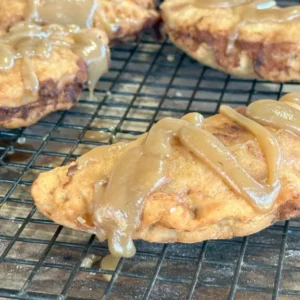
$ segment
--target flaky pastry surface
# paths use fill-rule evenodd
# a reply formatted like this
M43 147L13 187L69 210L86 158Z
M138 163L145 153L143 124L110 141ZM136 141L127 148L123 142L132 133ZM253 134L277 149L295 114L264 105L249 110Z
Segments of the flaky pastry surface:
M297 19L292 22L264 22L258 21L254 23L248 23L240 26L234 48L228 54L226 51L228 40L232 35L232 30L239 22L240 16L236 14L232 8L213 8L205 9L191 5L195 0L165 0L161 7L163 20L165 25L165 29L171 39L176 46L180 48L193 58L206 65L233 75L246 78L261 78L277 82L292 81L300 81L300 42L297 34L300 28L300 19Z
M94 17L94 27L104 30L112 41L119 40L138 34L143 29L148 28L155 24L159 20L159 15L155 8L155 0L98 0L99 8ZM7 30L17 22L22 21L26 18L26 8L28 4L28 0L0 0L0 33ZM102 25L101 19L107 20L113 25L117 24L117 25L113 33Z
M300 138L286 131L270 129L274 132L282 151L283 160L280 170L280 179L282 186L279 196L272 210L268 212L260 212L254 209L246 199L232 191L212 169L185 149L175 140L173 146L174 150L170 158L168 170L168 175L171 180L165 185L149 195L145 200L141 226L134 234L135 238L155 242L182 242L189 243L198 242L209 239L221 239L247 235L257 232L279 220L300 216ZM102 178L109 178L109 174L118 158L126 148L134 146L136 141L126 144L117 144L110 147L110 155L101 155L101 146L92 150L97 158L90 163L82 164L85 160L85 155L69 165L57 168L48 172L41 174L32 186L32 196L39 210L45 215L57 223L75 229L94 233L95 229L90 219L86 217L87 206L94 199L94 184ZM267 171L266 161L260 146L253 135L224 116L217 115L205 120L204 128L220 139L232 152L240 164L256 180L263 183L266 179Z

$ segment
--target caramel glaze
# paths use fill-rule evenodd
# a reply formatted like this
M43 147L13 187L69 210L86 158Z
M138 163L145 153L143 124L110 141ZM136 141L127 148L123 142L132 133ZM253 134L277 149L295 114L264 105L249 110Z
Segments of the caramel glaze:
M93 20L95 12L98 6L98 0L32 0L28 0L27 12L27 16L28 20L50 24L59 24L63 25L74 24L82 28L91 28L93 25Z
M121 259L112 255L105 255L107 256L103 257L100 263L100 268L103 269L111 271L115 271L119 263L120 260ZM103 274L104 279L108 282L111 280L112 276L112 275L107 274Z
M211 1L203 0L194 0L193 3L194 6L204 8L226 8L233 7L252 2L254 0L230 0L226 1L222 0L209 0Z
M35 72L31 57L37 57L43 59L47 59L51 54L53 47L65 47L70 48L81 57L84 59L88 67L89 83L90 94L92 95L95 85L101 76L108 70L109 62L109 56L107 48L103 43L95 31L82 31L78 26L72 25L66 26L56 25L40 26L36 24L23 22L16 25L10 29L9 33L0 38L0 72L9 72L14 66L16 60L22 60L22 71L24 83L24 96L23 103L26 104L36 99L39 89L39 81Z
M112 255L119 257L129 257L135 255L135 248L132 238L133 233L141 226L141 216L144 205L144 201L148 195L167 184L171 180L168 176L168 165L173 149L174 143L179 144L197 159L203 162L219 175L232 191L240 195L256 210L262 212L270 211L273 207L281 188L279 173L281 161L281 151L275 136L268 127L276 129L289 131L293 134L300 135L300 105L297 104L300 94L291 94L284 97L279 101L267 100L257 101L248 106L243 115L227 106L221 106L220 113L251 133L260 145L265 156L268 173L266 180L258 182L241 166L227 147L216 137L203 128L203 117L197 113L186 114L181 120L167 118L160 121L147 133L134 142L127 145L123 143L112 146L96 148L83 158L79 160L79 168L99 157L104 158L114 152L115 146L124 150L107 178L99 178L99 182L95 183L95 196L89 209L89 213L96 228L96 233L101 241L108 239L109 248Z
M65 25L74 24L82 28L90 28L94 26L95 18L97 15L97 20L102 28L107 34L110 37L120 29L120 21L124 18L121 12L112 20L107 18L106 8L105 3L102 3L98 0L28 0L27 16L27 20L47 24L52 24L50 23ZM136 25L134 18L129 20L131 24ZM121 10L121 4L119 9Z
M277 23L290 22L300 18L300 10L299 6L293 6L285 8L278 8L275 1L263 0L214 0L210 1L202 0L194 0L193 3L194 6L202 8L231 8L236 16L239 16L239 19L237 23L231 30L230 36L228 40L227 49L227 54L234 48L235 42L238 38L239 32L241 27L249 23L268 23L266 22Z
M300 93L291 93L284 95L280 100L280 102L288 102L291 106L291 103L294 103L300 105Z

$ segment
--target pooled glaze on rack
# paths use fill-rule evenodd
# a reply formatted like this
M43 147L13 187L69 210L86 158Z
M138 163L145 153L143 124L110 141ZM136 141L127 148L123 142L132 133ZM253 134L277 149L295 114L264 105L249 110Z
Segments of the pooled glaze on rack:
M265 23L269 22L274 23L280 23L289 22L299 18L300 16L300 6L293 6L284 8L280 8L276 6L276 2L271 0L251 0L247 1L239 0L224 1L220 0L207 1L203 0L194 0L193 5L198 7L205 8L232 8L234 11L234 15L239 16L239 20L235 26L231 29L231 33L228 42L226 52L229 53L234 47L234 45L239 35L240 28L244 25L251 23L253 24L258 23Z
M100 268L105 270L109 270L114 272L119 264L120 258L117 257L109 254L102 258L101 262L100 263ZM108 282L111 280L112 276L113 275L107 274L103 274L103 278Z
M112 255L119 257L129 257L135 255L135 248L132 237L141 224L141 216L144 205L144 201L148 195L160 188L171 180L168 175L168 164L175 145L186 148L197 159L201 160L218 174L230 189L244 198L257 211L268 211L272 209L278 196L281 186L279 175L281 152L275 136L269 129L262 127L265 125L299 134L300 130L300 106L289 105L291 99L298 99L299 95L290 96L286 96L282 101L263 100L252 103L245 111L243 115L227 106L221 106L220 113L248 131L254 136L261 147L266 160L268 174L266 181L258 182L241 166L227 147L216 137L205 129L203 125L204 119L199 113L192 113L185 116L180 120L169 118L163 119L153 126L149 133L142 136L137 140L127 145L123 143L112 146L96 148L87 155L79 159L79 168L100 157L104 160L106 156L112 156L116 149L123 150L107 179L101 177L95 186L95 194L89 212L96 229L96 233L101 241L108 239L109 248Z
M82 269L83 268L98 268L104 270L115 271L117 267L120 260L120 258L113 256L110 254L103 256L105 257L97 256L93 255L95 254L88 254L83 260L81 264ZM102 274L103 277L105 281L109 282L111 280L112 276L113 275L107 274Z
M93 20L95 12L98 6L98 0L32 0L28 0L27 13L28 19L33 21L40 22L48 24L59 24L63 25L74 24L82 28L91 28L93 25Z
M24 94L23 103L26 104L36 98L39 90L39 81L35 72L33 63L31 58L35 57L43 59L47 59L51 54L54 46L70 48L81 57L84 59L88 67L89 82L90 94L92 94L96 83L99 79L108 69L109 59L107 51L107 47L103 43L95 31L81 31L78 26L68 26L64 27L59 25L40 26L36 24L23 22L16 25L10 29L9 33L0 38L0 71L8 71L14 67L16 59L22 61L21 71L23 76L25 93Z

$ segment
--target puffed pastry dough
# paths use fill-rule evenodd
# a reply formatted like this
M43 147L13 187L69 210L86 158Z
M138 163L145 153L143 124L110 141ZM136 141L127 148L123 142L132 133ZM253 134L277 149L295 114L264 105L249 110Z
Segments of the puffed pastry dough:
M229 7L225 8L204 8L199 5L194 5L195 0L165 0L161 6L161 12L165 30L174 44L185 52L190 56L200 62L211 67L225 72L235 76L246 78L260 78L276 82L295 81L300 81L300 41L298 37L298 33L300 29L300 20L299 16L291 22L263 22L259 19L255 22L241 24L238 30L237 38L231 51L227 51L228 42L233 36L234 30L241 21L241 17L234 8ZM231 1L223 1L227 3ZM283 8L275 8L281 10Z
M210 239L227 239L237 236L243 236L255 233L278 221L300 216L300 138L288 131L269 128L275 135L282 152L282 161L279 173L281 185L281 190L273 208L268 212L256 211L244 197L234 192L209 166L182 147L180 143L175 141L173 145L173 151L169 159L168 175L170 179L167 183L147 196L141 217L141 224L134 234L134 239L142 239L152 242L177 242L192 243ZM95 184L101 178L108 178L117 160L127 147L131 147L138 142L134 141L128 144L118 144L110 146L109 154L101 156L101 147L93 149L89 154L94 153L92 163L81 163L86 160L86 155L66 166L60 167L41 174L33 184L32 189L32 196L39 210L55 222L74 229L95 233L93 222L85 215L89 205L93 200L95 191ZM265 157L259 144L252 134L223 115L218 115L205 119L203 128L211 133L221 141L233 154L242 167L258 182L264 182L268 173ZM243 108L238 111L243 112Z

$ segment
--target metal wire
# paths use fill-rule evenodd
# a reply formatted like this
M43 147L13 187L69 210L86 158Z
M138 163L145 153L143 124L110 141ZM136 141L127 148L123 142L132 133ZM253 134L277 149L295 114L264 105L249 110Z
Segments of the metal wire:
M244 105L263 97L278 99L282 93L300 90L300 85L293 83L282 85L259 80L245 80L232 77L202 66L189 58L165 40L160 42L155 41L147 33L139 42L115 47L112 52L113 61L111 71L99 83L96 90L99 100L92 101L84 99L71 111L57 112L45 118L32 127L13 130L0 130L0 297L19 299L228 299L300 299L300 229L298 220L277 224L253 236L223 241L209 241L192 245L162 245L136 241L137 253L133 259L122 259L114 272L102 269L96 264L85 268L81 262L91 254L102 257L108 253L107 246L87 234L75 232L54 224L37 212L29 193L30 187L37 174L74 160L82 153L95 146L115 142L121 139L131 139L147 130L159 119L166 116L178 117L189 111L199 111L206 116L216 113L221 104ZM113 275L110 281L105 280L104 274Z

